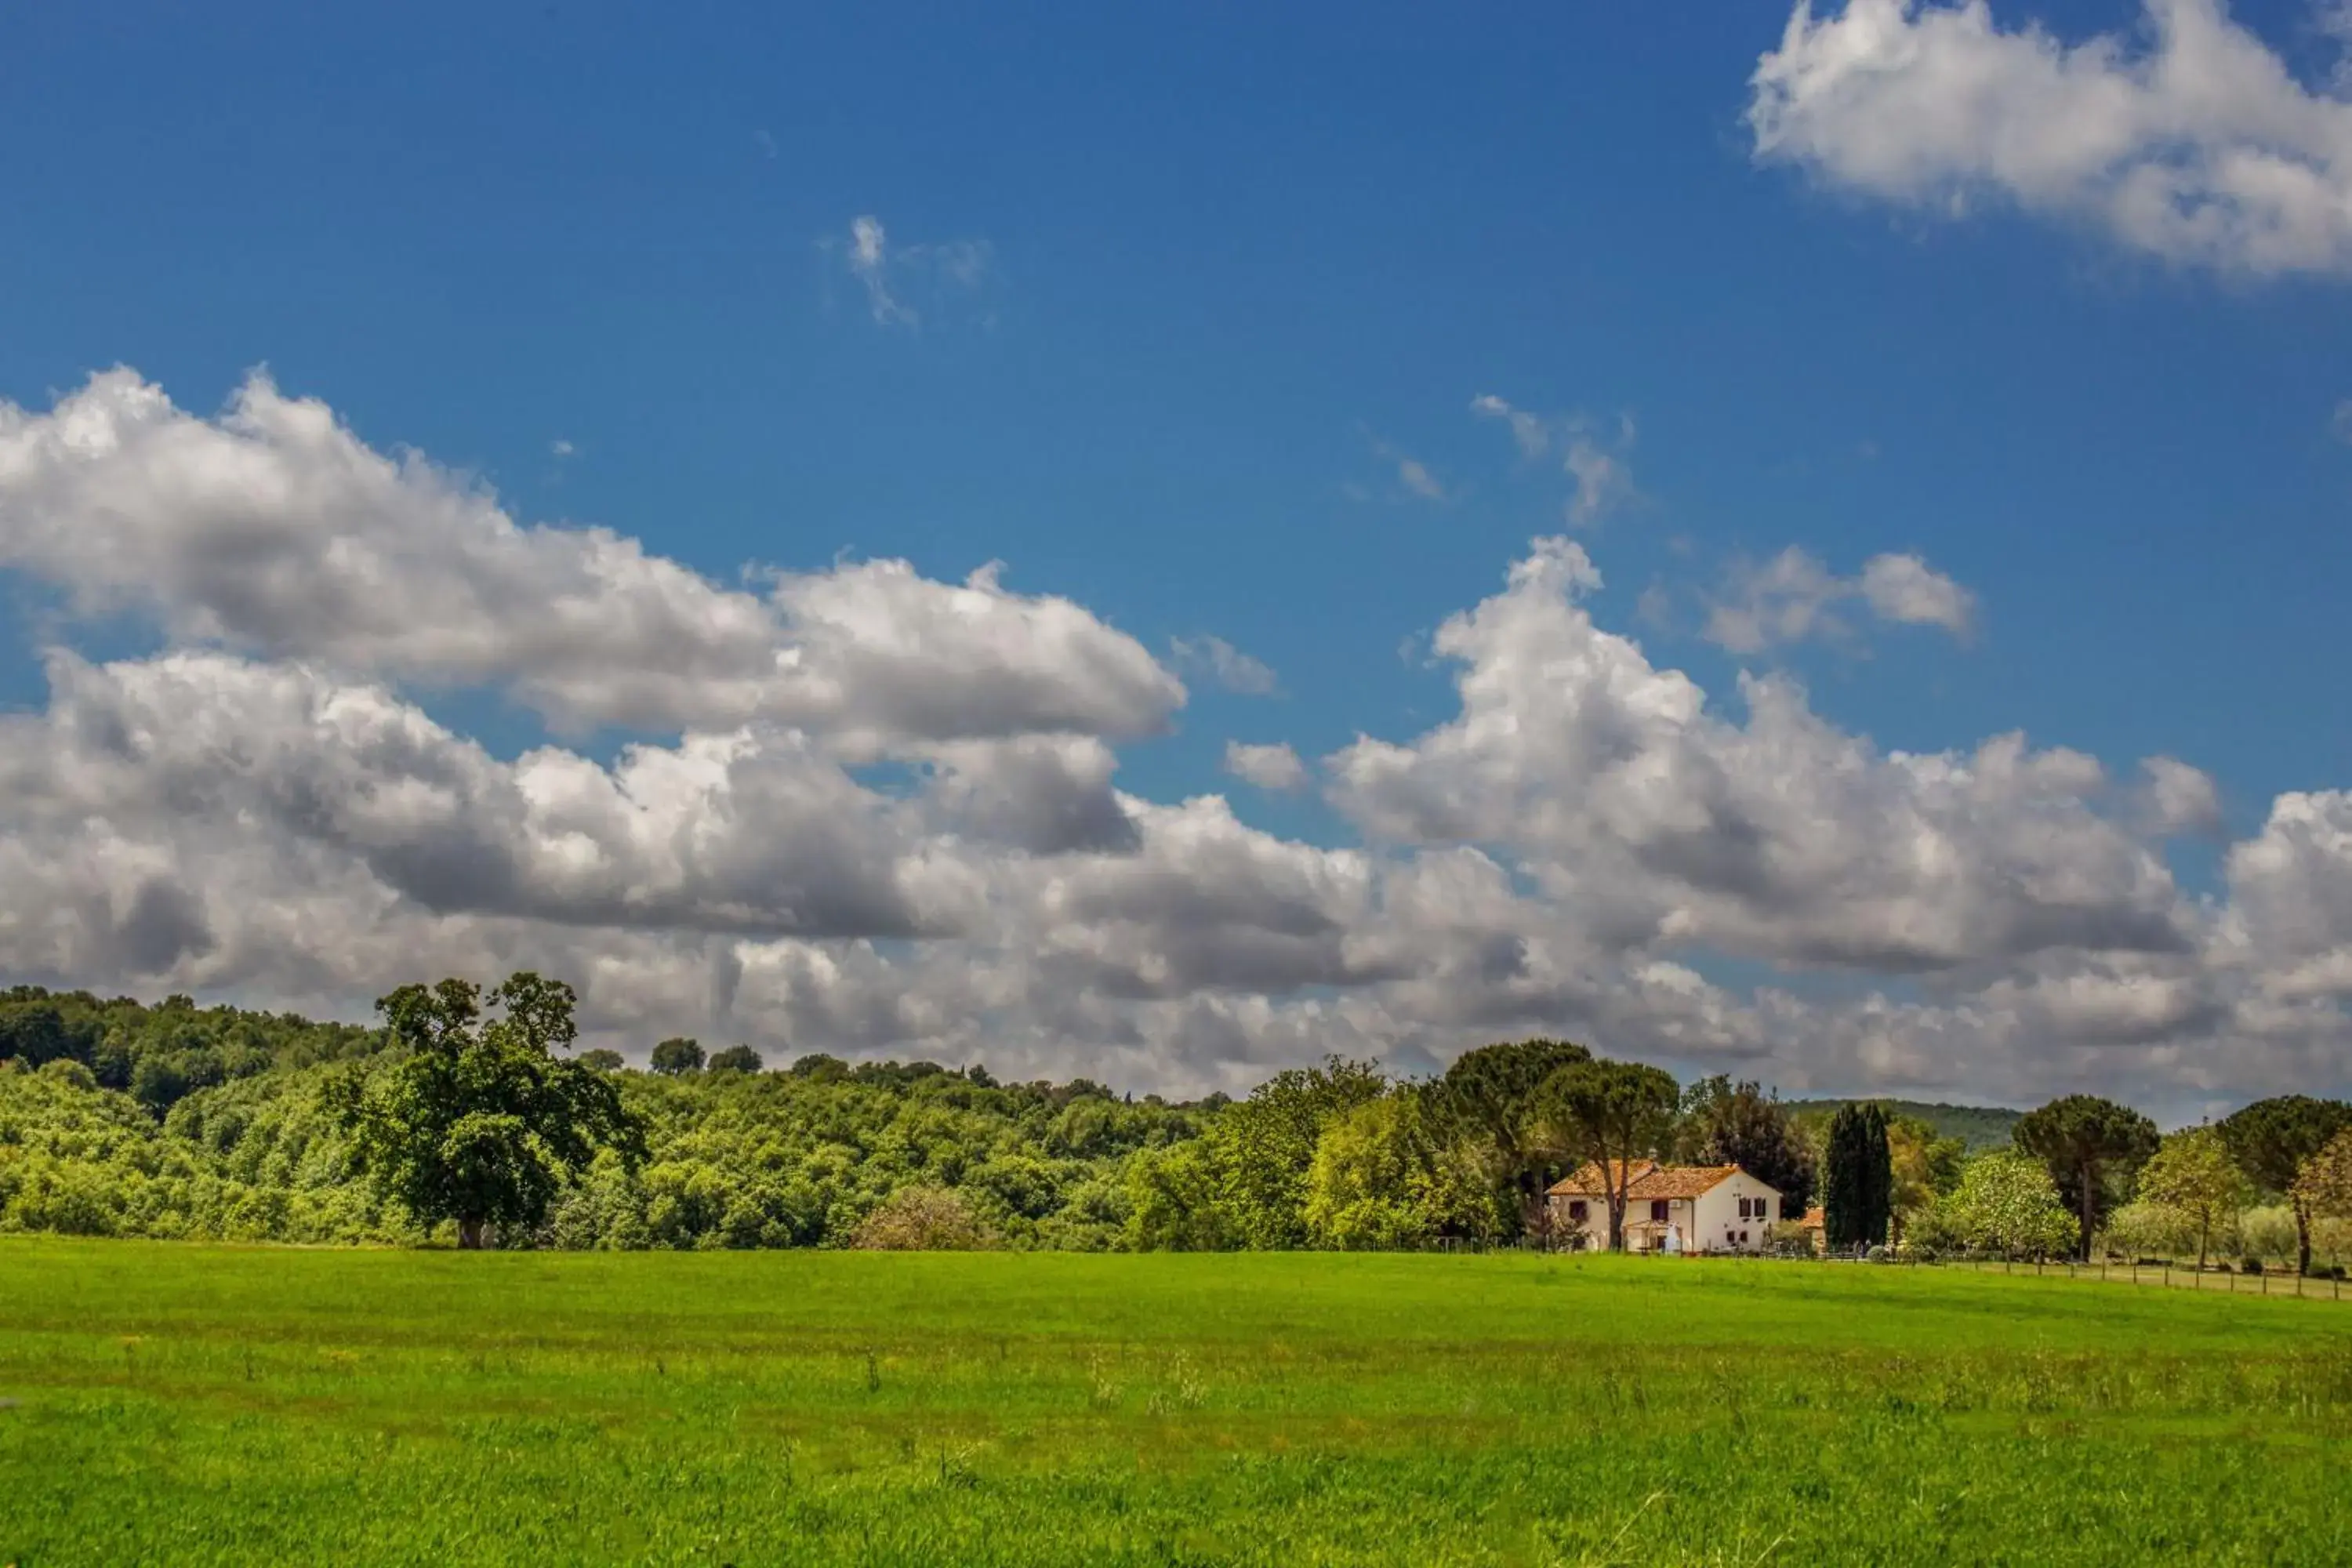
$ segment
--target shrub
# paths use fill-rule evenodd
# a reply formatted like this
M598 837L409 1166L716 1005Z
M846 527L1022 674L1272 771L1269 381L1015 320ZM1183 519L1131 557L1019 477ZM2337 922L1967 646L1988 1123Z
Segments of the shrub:
M855 1248L871 1250L981 1250L994 1247L997 1238L954 1191L939 1187L911 1186L899 1189L865 1217L854 1232L849 1244Z
M2194 1257L2199 1249L2197 1227L2174 1210L2155 1203L2134 1203L2118 1208L2110 1215L2105 1235L2110 1247L2127 1254L2150 1256L2162 1255Z
M1885 1263L1892 1260L1892 1255L1884 1244L1875 1244L1867 1248L1866 1260L1873 1263Z
M2293 1258L2298 1252L2298 1237L2292 1208L2281 1203L2247 1210L2238 1217L2234 1249L2241 1255L2261 1258Z
M2262 1258L2252 1256L2247 1256L2242 1259L2241 1271L2246 1275L2261 1275L2263 1271L2263 1264Z

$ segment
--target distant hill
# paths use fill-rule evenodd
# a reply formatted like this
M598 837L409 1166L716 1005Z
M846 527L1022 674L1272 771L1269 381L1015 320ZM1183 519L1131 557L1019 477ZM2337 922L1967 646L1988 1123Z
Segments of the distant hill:
M1882 1098L1875 1101L1892 1113L1915 1118L1935 1129L1938 1136L1960 1138L1970 1153L2010 1145L2014 1127L2025 1112L2009 1108L1929 1103ZM1870 1101L1840 1100L1784 1100L1785 1109L1795 1114L1829 1116L1848 1104Z

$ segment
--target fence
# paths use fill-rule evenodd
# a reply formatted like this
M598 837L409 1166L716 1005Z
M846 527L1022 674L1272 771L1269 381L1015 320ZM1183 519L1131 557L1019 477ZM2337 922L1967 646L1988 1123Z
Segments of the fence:
M2223 1265L2209 1263L2204 1268L2167 1259L2118 1261L2105 1258L2090 1262L2012 1259L1966 1255L1915 1267L1951 1267L2007 1273L2031 1272L2046 1278L2063 1271L2066 1278L2243 1294L2343 1301L2347 1281L2339 1269L2324 1278L2301 1275L2291 1268L2265 1268L2252 1274Z
M1851 1264L1881 1267L1949 1268L2088 1280L2226 1293L2343 1301L2347 1282L2340 1268L2330 1278L2306 1277L2284 1267L2250 1274L2211 1260L2204 1268L2168 1259L2121 1261L2110 1258L2091 1261L2013 1257L2000 1253L1966 1252L1925 1258L1890 1253L1874 1264L1858 1256L1809 1252L1800 1253L1724 1254L1650 1252L1634 1255L1664 1258L1737 1256L1797 1263ZM1440 1237L1423 1243L1418 1250L1458 1254L1567 1251L1542 1236L1528 1236L1506 1241Z
M1948 1268L1975 1271L2122 1283L2227 1293L2344 1301L2347 1281L2340 1268L2327 1277L2304 1276L2286 1267L2246 1272L2210 1259L2203 1268L2169 1259L2121 1259L2107 1258L2088 1261L2012 1256L1998 1252L1968 1251L1930 1256L1888 1253L1874 1264L1863 1256L1808 1252L1797 1254L1776 1253L1766 1256L1790 1262L1847 1263L1908 1268Z

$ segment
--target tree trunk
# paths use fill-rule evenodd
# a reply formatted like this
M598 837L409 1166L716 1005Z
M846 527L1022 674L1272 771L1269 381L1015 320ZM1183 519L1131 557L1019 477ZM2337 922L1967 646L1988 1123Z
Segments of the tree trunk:
M2198 1271L2201 1274L2206 1266L2210 1237L2210 1220L2209 1216L2204 1220L2200 1229L2200 1249L2198 1264Z
M1554 1228L1542 1170L1524 1170L1515 1180L1515 1187L1519 1197L1519 1216L1523 1231L1534 1232L1549 1237Z
M2095 1203L2095 1175L2091 1168L2086 1167L2077 1173L2081 1188L2080 1211L2080 1258L2086 1262L2090 1259L2093 1245L2093 1235Z
M2298 1237L2298 1279L2310 1273L2311 1260L2310 1218L2308 1206L2300 1201L2293 1205Z
M458 1243L461 1249L470 1250L480 1249L485 1246L486 1221L478 1218L460 1218L458 1222Z
M1624 1215L1626 1202L1622 1193L1606 1195L1610 1218L1609 1249L1612 1252L1624 1251Z

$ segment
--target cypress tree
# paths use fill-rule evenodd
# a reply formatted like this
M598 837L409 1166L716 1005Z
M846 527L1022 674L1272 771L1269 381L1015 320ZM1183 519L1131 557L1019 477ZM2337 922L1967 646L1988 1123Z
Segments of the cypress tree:
M1884 1110L1874 1103L1868 1106L1847 1105L1835 1113L1828 1132L1823 1188L1824 1233L1827 1245L1835 1251L1884 1243L1892 1214L1893 1185L1891 1154Z
M1824 1163L1823 1198L1824 1241L1832 1251L1849 1247L1858 1228L1854 1179L1858 1164L1854 1146L1858 1120L1854 1106L1841 1107L1833 1115L1827 1135Z
M1864 1201L1861 1206L1864 1223L1863 1243L1866 1246L1883 1245L1888 1234L1893 1209L1893 1184L1890 1146L1884 1108L1874 1103L1866 1110L1861 1173L1864 1184Z

